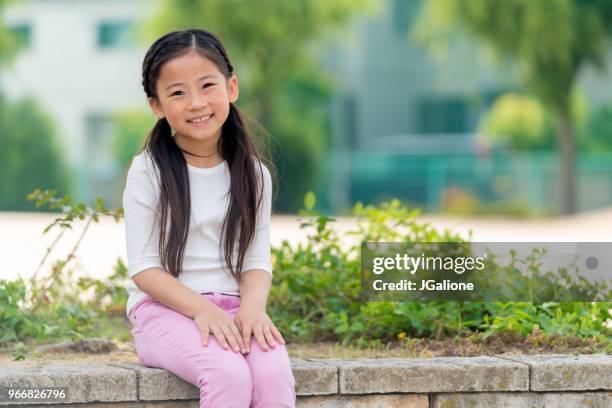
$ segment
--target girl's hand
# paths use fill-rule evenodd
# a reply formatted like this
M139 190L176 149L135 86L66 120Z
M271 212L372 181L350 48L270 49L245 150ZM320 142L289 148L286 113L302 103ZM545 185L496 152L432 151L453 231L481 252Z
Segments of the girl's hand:
M209 335L211 332L219 344L226 350L231 346L234 352L246 352L242 337L235 323L222 309L212 303L194 316L194 320L202 334L203 345L207 347Z
M254 307L250 307L245 304L241 304L235 318L235 322L242 335L242 342L246 347L247 353L250 352L250 344L251 334L254 334L259 345L262 350L267 351L271 348L275 348L278 342L284 345L285 342L281 334L275 326L264 310Z

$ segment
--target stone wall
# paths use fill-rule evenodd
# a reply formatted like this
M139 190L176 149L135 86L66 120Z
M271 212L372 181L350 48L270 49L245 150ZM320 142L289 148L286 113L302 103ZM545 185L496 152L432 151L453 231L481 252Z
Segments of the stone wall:
M410 359L292 359L299 407L340 407L465 408L514 407L536 408L612 407L612 356L599 354L574 356L564 355L422 358ZM24 388L67 387L70 399L61 404L49 402L38 404L34 406L107 407L125 408L140 407L198 407L198 392L196 388L166 371L131 363L78 365L49 365L33 368L0 367L0 406L16 406L7 397L7 388Z

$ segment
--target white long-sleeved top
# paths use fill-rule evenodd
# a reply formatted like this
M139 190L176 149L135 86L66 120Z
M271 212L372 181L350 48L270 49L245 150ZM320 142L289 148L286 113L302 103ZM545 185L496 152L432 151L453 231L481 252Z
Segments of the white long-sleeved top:
M239 294L239 285L228 272L220 245L222 224L229 205L230 171L227 162L223 162L213 167L201 168L187 164L189 177L191 204L191 212L189 229L181 272L177 278L185 285L198 293L213 291L229 294ZM162 268L158 249L159 235L159 221L156 222L156 206L160 191L159 184L155 171L157 168L151 156L145 151L133 158L127 177L123 198L128 267L129 275L131 279L138 273L146 269L155 267ZM266 166L256 161L256 176L260 180L259 164L261 164L264 180L262 201L258 213L255 235L245 255L242 271L262 269L272 274L270 250L271 184L271 176ZM129 295L126 307L127 314L136 303L147 296L130 278L126 286ZM234 256L234 267L237 257L237 241ZM256 194L259 198L259 187Z

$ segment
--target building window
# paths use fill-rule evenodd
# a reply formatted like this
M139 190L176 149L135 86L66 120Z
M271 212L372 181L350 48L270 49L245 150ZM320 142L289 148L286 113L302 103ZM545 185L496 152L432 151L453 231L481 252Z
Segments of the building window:
M95 196L100 196L110 205L120 205L117 197L118 181L118 170L112 149L112 142L115 131L115 125L111 118L105 113L91 113L86 116L85 121L86 130L85 163L87 163L86 175L87 193L87 200L92 201Z
M358 132L358 124L357 101L355 95L345 95L343 99L343 105L345 125L347 147L350 149L357 149L359 137Z
M102 22L98 24L97 43L99 48L119 48L129 46L135 44L135 25L131 22L120 22L116 21L114 22Z
M31 25L27 23L21 23L9 26L8 29L15 40L17 44L18 48L29 48L31 44L31 40L32 30Z
M421 101L418 106L417 111L418 116L417 119L418 127L417 131L420 133L463 133L468 131L468 104L464 97L441 97L439 98L428 98Z

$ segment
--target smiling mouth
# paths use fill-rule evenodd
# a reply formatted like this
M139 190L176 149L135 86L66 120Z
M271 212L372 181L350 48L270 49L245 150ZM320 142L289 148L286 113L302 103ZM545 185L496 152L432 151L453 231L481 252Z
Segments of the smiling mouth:
M203 123L205 122L214 116L214 114L211 114L207 115L192 119L186 121L189 123Z

